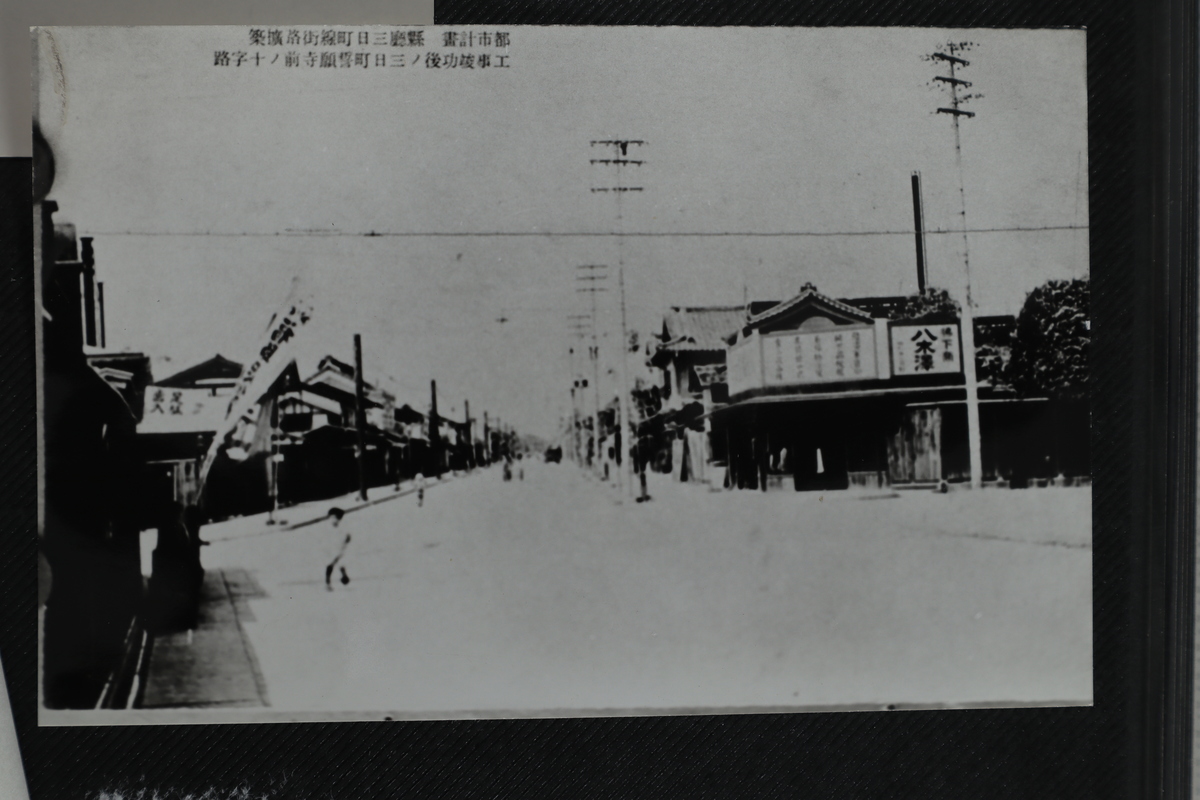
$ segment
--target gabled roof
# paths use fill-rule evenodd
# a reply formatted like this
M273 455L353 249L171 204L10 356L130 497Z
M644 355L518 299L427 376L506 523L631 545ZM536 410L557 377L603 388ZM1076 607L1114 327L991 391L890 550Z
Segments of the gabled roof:
M870 323L874 320L871 314L847 303L825 296L810 285L806 285L797 296L771 307L747 320L745 324L745 329L760 329L781 321L784 317L798 313L802 310L812 308L827 316L839 319L844 323Z
M397 422L410 424L422 422L426 419L424 414L414 409L409 404L405 404L394 410L394 417Z
M664 347L679 350L723 350L725 336L737 329L746 319L745 307L741 304L736 306L672 307L664 319L663 325Z
M838 298L838 302L851 306L865 312L878 319L896 319L900 310L909 298L905 296L873 296L854 298ZM770 309L777 307L781 301L773 300L751 301L749 305L749 317L757 316Z
M353 366L336 358L331 355L325 355L318 364L317 371L320 372L327 370L332 370L347 376L353 378L355 371Z
M347 396L352 403L356 392L356 387L353 367L327 354L319 363L317 372L304 381L306 389L338 400ZM363 386L366 405L376 407L383 407L395 402L391 393L365 380Z
M303 383L303 391L307 392L345 404L352 405L355 401L356 393L353 379L349 379L337 373L319 373ZM385 405L369 391L364 391L364 407L382 407Z
M213 385L219 383L235 384L242 373L243 365L217 354L212 358L188 368L157 382L156 385L174 388L196 388Z

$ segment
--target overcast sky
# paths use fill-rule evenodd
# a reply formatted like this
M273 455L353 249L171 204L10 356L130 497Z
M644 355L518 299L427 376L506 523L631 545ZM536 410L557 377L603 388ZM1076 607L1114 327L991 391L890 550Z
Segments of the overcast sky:
M921 29L427 28L425 48L251 46L248 28L59 28L41 38L38 116L56 153L58 218L95 237L98 279L105 281L109 346L151 353L160 377L217 353L244 361L295 275L317 294L317 322L303 348L302 373L324 352L349 360L353 332L363 333L366 378L392 384L404 400L424 409L431 377L439 380L440 408L488 410L530 432L550 434L569 407L568 316L589 310L576 278L578 264L609 264L611 292L597 295L609 366L614 365L619 326L615 266L624 264L629 327L645 334L658 328L667 306L790 297L807 280L834 297L916 292L910 173L922 172L931 283L961 295L964 244L961 229L960 183L951 117L934 111L949 99L932 78L946 70L922 58L950 41L970 41L971 118L962 123L962 174L969 229L969 257L977 314L1017 313L1028 291L1046 280L1088 274L1085 37L1078 31L942 31ZM509 48L457 48L455 54L507 55L508 68L375 67L374 56L440 52L445 30L511 34ZM614 184L614 173L588 160L610 156L588 142L608 138L644 139L620 179L645 191L615 196L590 189ZM286 53L370 52L369 68L285 67ZM216 66L214 53L261 53L261 65ZM340 28L373 35L391 28Z

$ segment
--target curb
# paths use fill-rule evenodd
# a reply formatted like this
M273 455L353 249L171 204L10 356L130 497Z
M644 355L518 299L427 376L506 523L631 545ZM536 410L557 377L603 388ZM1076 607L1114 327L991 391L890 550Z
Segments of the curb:
M140 674L146 661L146 654L153 638L149 633L139 612L132 618L123 644L121 657L110 673L96 706L97 709L126 709L136 698L142 681Z
M366 508L416 493L418 487L411 487L385 496L363 502L344 508L343 511L348 514ZM328 512L314 518L291 524L280 526L275 530L290 531L316 524L328 518ZM441 478L426 484L426 489L445 484L454 480L459 476L452 476L447 478ZM336 498L331 498L331 502Z

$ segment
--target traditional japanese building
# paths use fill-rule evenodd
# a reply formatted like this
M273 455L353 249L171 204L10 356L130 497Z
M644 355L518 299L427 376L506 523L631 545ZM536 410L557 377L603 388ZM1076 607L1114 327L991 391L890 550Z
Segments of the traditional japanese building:
M717 481L730 488L836 489L849 487L918 486L969 480L965 382L958 315L943 311L906 319L908 297L832 299L807 284L798 295L786 301L753 302L741 307L673 308L664 321L663 340L649 362L663 370L663 410L643 423L643 434L655 426L672 449L670 470L679 479ZM1068 404L1043 397L1021 396L992 380L1006 362L1016 321L1010 315L975 319L984 480L1025 485L1031 481L1071 480L1089 474L1087 404ZM713 347L710 330L724 326L720 351Z
M211 396L226 395L232 392L240 377L243 368L242 364L216 354L212 358L178 372L156 382L159 387L194 390L207 390Z
M664 318L659 343L649 359L649 365L661 369L661 380L656 397L660 409L642 424L640 439L652 453L649 458L651 468L672 474L679 480L703 481L707 478L710 464L724 459L724 435L714 436L714 422L708 414L726 399L723 387L723 377L727 346L725 338L745 321L747 312L745 305L734 306L672 307Z
M41 580L48 578L39 588L45 603L41 642L44 700L48 708L92 708L112 703L114 679L144 596L139 547L139 507L136 493L142 469L133 440L138 417L131 406L130 387L147 377L142 370L146 363L135 355L119 363L92 363L85 348L97 345L94 254L90 238L76 238L74 226L54 223L56 203L46 199L47 183L34 198L33 219L36 278L39 300L43 405L39 422L43 427L40 532ZM44 176L45 164L37 164L38 175Z
M287 503L338 496L359 489L356 417L355 367L332 356L325 356L318 364L316 371L299 385L291 387L279 396L279 491L281 499ZM369 487L392 484L404 477L410 458L407 439L397 421L395 396L377 385L363 381L363 399L365 426L363 435L365 479Z
M889 298L839 301L806 286L796 297L756 312L727 337L727 375L729 403L711 412L725 427L729 486L740 488L763 488L790 483L796 490L859 487L935 485L969 479L965 382L959 320L955 314L936 313L916 319L898 318L901 306ZM1021 397L987 378L997 371L982 367L979 385L984 480L1004 482L1086 475L1087 413L1063 413L1061 405L1046 398ZM1016 322L1010 317L989 317L976 323L977 357L985 349L1000 360Z

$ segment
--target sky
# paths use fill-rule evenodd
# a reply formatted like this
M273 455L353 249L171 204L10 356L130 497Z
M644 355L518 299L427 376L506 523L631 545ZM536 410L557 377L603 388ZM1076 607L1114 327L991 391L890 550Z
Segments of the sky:
M55 153L57 218L94 237L98 279L105 282L108 347L149 353L159 378L218 353L244 362L295 278L317 297L314 324L298 347L302 374L327 352L350 361L354 333L363 336L364 373L419 408L428 406L429 380L438 380L440 410L458 414L464 401L529 433L551 435L570 408L572 315L590 312L593 285L606 395L615 392L621 323L618 275L624 276L627 327L647 339L671 305L735 304L749 299L786 299L809 281L834 298L916 292L910 174L922 173L930 283L962 297L965 284L963 206L972 295L978 314L1018 313L1028 291L1047 280L1088 275L1085 34L1080 31L728 28L343 28L353 46L251 45L249 28L47 28L39 37L35 113ZM939 76L946 68L923 57L949 42L969 42L970 117L961 120L961 161ZM308 52L364 52L369 67L307 67ZM627 156L645 163L620 167L590 163L614 154L593 140L643 139ZM358 37L422 30L426 47L357 46ZM490 55L491 69L430 68L427 54ZM445 32L492 36L491 45L444 49ZM606 264L601 281L577 281L583 264ZM617 183L641 192L592 192ZM510 34L507 49L493 45L497 31ZM640 356L629 357L630 373L644 373ZM228 67L214 63L223 50L234 56Z

